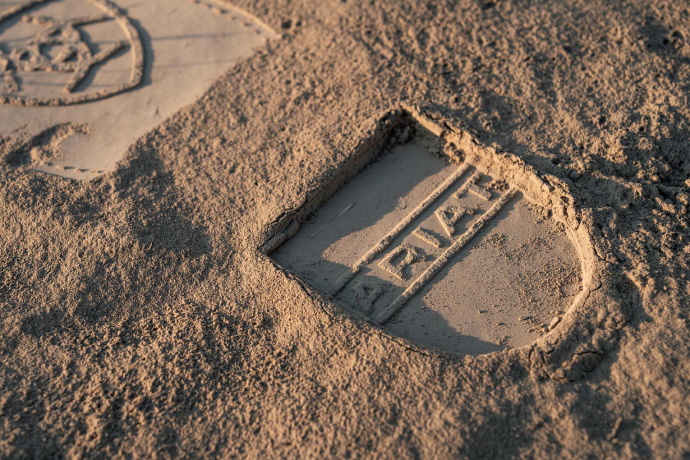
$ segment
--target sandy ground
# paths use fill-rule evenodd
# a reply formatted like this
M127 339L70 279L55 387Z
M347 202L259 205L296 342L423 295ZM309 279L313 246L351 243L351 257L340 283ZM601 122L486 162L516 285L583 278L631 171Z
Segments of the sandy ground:
M475 1L397 2L242 0L237 3L284 35L222 77L205 96L136 142L117 170L89 182L70 181L34 172L4 156L0 164L0 453L5 458L111 457L494 458L687 458L690 454L688 273L690 184L688 87L690 64L689 6L682 2ZM278 229L285 216L301 208L384 123L381 118L404 105L416 108L463 151L499 165L511 177L544 189L543 195L585 243L587 292L553 333L529 347L474 357L430 352L390 336L315 293L260 253L259 249Z

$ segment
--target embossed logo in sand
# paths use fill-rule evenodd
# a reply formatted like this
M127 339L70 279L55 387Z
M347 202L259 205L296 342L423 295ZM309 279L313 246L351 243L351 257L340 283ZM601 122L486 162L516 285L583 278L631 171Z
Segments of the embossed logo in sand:
M8 55L0 49L0 74L4 83L4 90L0 95L0 103L32 106L55 105L66 105L94 100L111 96L135 87L141 82L144 68L144 55L143 46L138 32L127 17L119 11L115 5L106 0L88 0L90 4L101 10L100 14L58 18L35 15L29 13L32 9L55 0L29 0L0 12L0 26L18 16L22 22L34 26L37 33L11 47ZM123 49L126 45L130 46L132 57L130 74L128 80L123 82L95 90L74 94L74 90L82 83L90 72ZM60 73L69 74L69 78L62 87L63 95L33 95L28 88L23 88L18 79L18 72L29 73ZM96 51L87 42L81 28L87 25L95 25L113 19L120 28L124 40L116 40Z
M550 218L548 212L529 201L517 187L479 165L453 164L439 154L441 146L440 140L421 133L410 142L379 158L345 185L303 223L299 231L271 254L274 260L347 307L357 311L394 333L423 345L470 354L480 354L529 344L546 332L551 322L565 313L580 288L579 261L562 227Z
M4 140L0 156L12 165L70 178L88 179L113 169L135 140L154 128L177 111L201 98L214 81L277 35L258 19L219 0L10 0L0 3L0 135Z

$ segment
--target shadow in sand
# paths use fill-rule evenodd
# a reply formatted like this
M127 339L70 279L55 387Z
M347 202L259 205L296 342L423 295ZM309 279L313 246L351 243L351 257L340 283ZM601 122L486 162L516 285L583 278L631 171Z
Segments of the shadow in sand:
M45 205L61 209L74 231L84 235L91 235L95 221L102 232L96 245L87 238L83 242L75 238L53 265L46 266L41 258L1 258L0 299L12 308L23 311L19 329L22 334L40 340L65 328L95 324L109 317L130 303L131 283L139 282L138 278L149 279L160 271L184 264L194 267L195 273L203 280L208 263L204 256L211 252L212 246L206 225L184 201L174 184L174 179L154 152L145 151L124 168L116 171L114 181L101 186L120 194L118 218L103 217L103 208L95 203L104 196L86 194L76 199L59 194L50 195L54 202ZM19 284L41 293L48 308L34 307L18 300L9 289ZM41 174L31 177L36 188L48 188L52 179ZM27 207L33 194L17 195L17 204ZM145 298L163 296L152 287L136 302L143 302ZM9 340L6 345L10 351L18 344L17 340ZM41 246L41 250L49 251L48 243ZM82 225L86 233L81 233Z
M411 309L417 312L421 310L424 314L409 320L409 312L404 310L379 327L395 336L403 338L423 347L471 355L484 354L502 350L504 348L495 343L486 341L474 336L463 334L453 327L443 315L430 307L426 302L417 301ZM318 265L318 271L302 271L297 274L313 288L320 292L327 298L332 298L323 287L318 287L314 284L324 285L319 282L312 282L319 278L319 273L345 273L350 267L322 260ZM337 303L346 309L352 310L373 320L377 313L383 309L387 300L395 296L390 291L386 297L376 301L374 310L356 301L341 298L347 296L339 295L335 297ZM363 276L358 278L358 282L377 281L374 277ZM405 315L405 324L400 327L398 316ZM351 284L344 288L344 291L353 288ZM295 272L288 267L282 267L288 270Z
M25 386L26 378L10 367L6 367L5 372L13 376L5 381L10 383L3 387L3 393L6 397L0 407L4 418L11 420L14 425L25 429L14 430L13 435L6 438L6 446L11 447L12 451L11 458L66 458L67 455L61 439L50 428L50 424L45 422L49 412L43 393L44 389L41 384L33 382Z
M204 223L192 221L186 216L194 214L179 203L186 201L176 192L172 173L168 172L154 151L143 151L115 172L116 180L116 187L121 195L132 207L131 219L128 223L128 227L143 246L155 250L183 254L187 257L196 258L211 252L211 243ZM140 187L130 188L131 184L136 181Z

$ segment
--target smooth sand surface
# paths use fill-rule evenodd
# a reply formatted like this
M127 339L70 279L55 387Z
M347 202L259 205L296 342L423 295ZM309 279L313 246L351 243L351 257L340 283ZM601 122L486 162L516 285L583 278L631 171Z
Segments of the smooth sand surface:
M0 93L16 96L62 101L74 96L93 94L124 85L130 80L133 65L137 65L136 46L143 47L142 81L130 90L115 92L112 96L90 102L58 107L30 107L10 104L0 105L0 133L27 141L19 155L36 170L60 176L81 179L91 179L104 172L113 170L133 142L181 108L197 100L217 78L277 35L270 29L246 14L211 1L166 0L148 1L125 0L117 3L123 14L140 33L132 43L121 23L114 18L75 27L95 54L113 43L122 41L125 45L105 61L91 68L82 82L69 94L63 91L72 74L40 71L20 71L16 73L18 90L10 93L0 85ZM12 49L27 42L46 27L21 20L24 15L49 17L56 21L104 14L98 3L87 0L55 0L46 2L8 18L0 24L0 50L9 56ZM54 46L42 50L43 54L56 57L64 46ZM0 4L0 11L25 3L14 1Z
M85 182L36 172L20 138L0 132L0 458L468 458L685 459L690 452L690 283L690 103L690 4L679 1L492 1L239 0L234 4L281 34L244 59L225 65L207 91L125 144L126 154L113 170ZM433 133L443 158L470 165L516 192L493 227L483 229L392 319L381 326L351 308L358 302L329 298L316 283L270 259L269 247L309 237L309 215L325 202L323 216L339 226L365 204L346 200L329 185L361 180L351 174L383 149L409 146L409 127L419 125ZM517 346L477 355L440 350L406 319L438 314L454 333L466 336L486 317L486 342L501 337L531 311L562 317L547 333L529 333ZM384 204L367 227L322 244L325 259L348 268L358 253L339 250L346 243L360 251L376 241L377 224L423 200L448 165L416 161L398 197ZM48 152L68 130L35 140ZM579 276L579 293L557 289L554 279L567 288ZM501 312L483 304L492 288ZM384 155L371 168L397 158L399 150ZM462 310L475 301L485 313ZM150 3L143 1L126 6L131 12ZM460 271L479 281L463 284ZM143 94L153 83L126 94Z

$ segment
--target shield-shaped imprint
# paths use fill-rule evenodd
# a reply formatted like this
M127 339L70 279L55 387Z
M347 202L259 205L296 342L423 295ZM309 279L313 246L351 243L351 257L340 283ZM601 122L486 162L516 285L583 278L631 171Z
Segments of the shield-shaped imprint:
M554 217L540 189L537 201L530 194L538 180L515 168L475 156L471 158L418 123L406 112L390 117L365 149L354 155L352 161L293 213L288 212L277 233L263 248L279 266L289 270L352 313L365 316L388 331L423 346L474 355L531 344L553 328L574 303L582 287L581 262L572 240L577 238L564 223Z
M198 99L213 81L268 40L276 37L275 33L257 19L224 3L214 1L150 0L143 2L131 0L23 0L0 4L0 135L14 137L18 162L48 173L77 178L88 178L113 168L132 142L182 107Z

